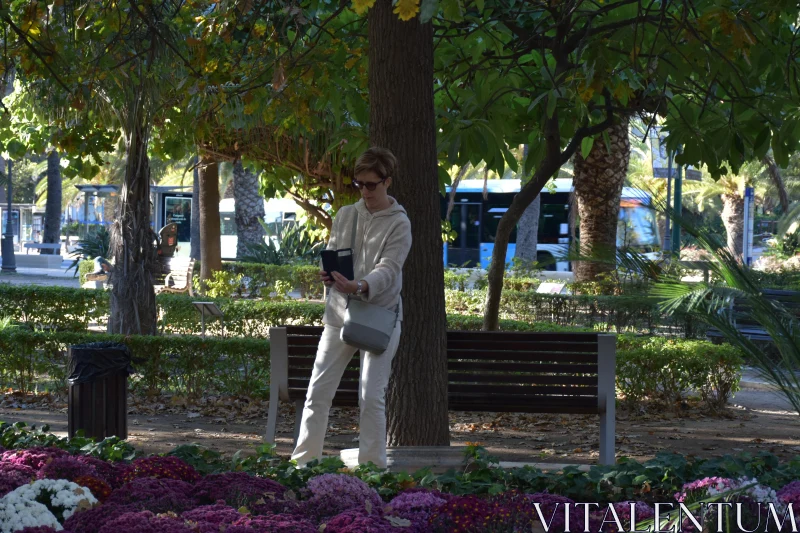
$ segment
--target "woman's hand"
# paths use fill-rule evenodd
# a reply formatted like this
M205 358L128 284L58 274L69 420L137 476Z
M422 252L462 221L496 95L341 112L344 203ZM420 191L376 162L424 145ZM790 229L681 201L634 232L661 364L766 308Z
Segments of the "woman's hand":
M347 294L352 294L356 292L357 288L357 282L349 280L338 272L335 271L331 273L333 277L334 283L334 287L340 292Z
M332 278L328 276L326 271L322 270L319 273L320 280L328 287L329 287L334 284L332 283L334 282Z

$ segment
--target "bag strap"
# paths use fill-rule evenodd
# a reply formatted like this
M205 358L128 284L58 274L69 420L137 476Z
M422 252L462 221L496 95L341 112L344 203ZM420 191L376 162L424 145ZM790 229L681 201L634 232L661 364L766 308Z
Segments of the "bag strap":
M357 227L359 215L357 210L355 208L354 218L352 226L351 237L351 247L353 260L353 264L355 267L355 262L356 254L355 247ZM347 293L347 301L346 308L349 306L351 295Z
M356 210L352 226L351 239L351 248L353 252L354 260L355 265L355 247L357 227L358 223L359 215L358 211ZM400 303L395 307L395 312L396 318L399 317L399 313ZM347 298L346 308L349 307L351 297L348 293Z
M353 251L354 256L355 254L355 247L357 227L359 215L357 210L353 209L355 210L355 214L352 227L351 238L351 248Z

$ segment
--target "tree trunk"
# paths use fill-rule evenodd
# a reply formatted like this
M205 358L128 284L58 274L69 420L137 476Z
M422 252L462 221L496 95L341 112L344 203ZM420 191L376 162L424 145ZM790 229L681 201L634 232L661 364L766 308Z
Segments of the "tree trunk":
M517 230L517 239L515 251L515 257L527 262L530 261L537 262L537 255L538 233L541 205L541 195L537 195L536 199L526 208L519 222Z
M201 251L201 281L210 280L213 276L213 272L221 270L222 266L221 255L221 225L219 209L220 198L218 164L212 157L206 155L202 157L199 170L199 216Z
M788 212L790 203L789 196L779 168L773 158L768 155L761 160L767 166L767 170L777 190L781 207L782 215Z
M200 216L199 199L200 195L199 188L199 174L198 167L193 168L193 188L191 208L191 227L190 231L191 237L190 256L192 259L201 260L201 246L200 229L199 214ZM200 159L195 155L194 164L197 165Z
M593 281L601 274L615 271L616 246L621 195L628 167L630 155L630 143L628 129L628 119L624 119L608 129L609 148L602 137L597 137L586 160L579 151L574 156L574 186L580 220L580 252L583 257L593 255L605 258L605 261L575 261L575 282Z
M393 183L393 194L406 209L411 223L413 244L403 271L404 279L402 294L405 310L400 345L395 359L387 397L387 428L390 446L449 446L446 343L446 318L444 296L443 264L433 89L433 29L431 24L420 24L417 19L404 23L393 13L391 0L378 0L369 13L370 144L391 149L399 160L399 169Z
M264 201L259 192L260 185L258 175L250 170L243 167L241 160L237 160L233 168L233 190L235 206L235 217L237 236L237 259L246 254L250 245L263 244L266 233L261 223L264 219L265 215Z
M61 218L62 208L62 183L60 169L60 156L56 150L52 150L47 157L47 196L45 212L43 243L60 243ZM39 253L46 254L53 254L58 255L57 250L43 250Z
M727 236L727 245L729 250L737 259L741 260L743 251L743 247L744 227L743 223L744 217L744 198L737 195L732 195L722 194L723 209L721 214L723 223L725 227Z
M156 335L157 311L153 283L153 273L158 266L155 244L156 236L150 225L150 172L147 154L149 127L141 117L143 111L141 105L132 114L130 130L126 134L126 161L125 176L116 220L112 226L111 247L114 266L111 275L111 314L108 326L109 333L128 335L133 334Z

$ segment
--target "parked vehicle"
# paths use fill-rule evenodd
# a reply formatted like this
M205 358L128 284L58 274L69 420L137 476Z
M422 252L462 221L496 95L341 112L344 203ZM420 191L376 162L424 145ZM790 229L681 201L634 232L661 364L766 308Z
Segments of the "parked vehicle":
M520 181L515 179L499 180L490 180L486 183L487 193L484 200L484 180L464 180L458 184L453 209L450 216L451 229L457 233L453 241L444 245L444 266L459 266L488 268L494 247L494 239L499 221L520 189ZM554 179L551 186L541 192L541 207L538 232L537 256L539 262L546 265L547 270L570 272L572 266L564 259L577 229L570 226L575 219L570 212L578 206L571 204L572 179ZM652 207L650 196L642 190L625 187L621 198L617 241L617 245L653 258L657 257L661 247L656 213ZM516 228L509 240L506 260L509 265L515 255L517 233ZM442 218L446 217L450 188L441 200Z

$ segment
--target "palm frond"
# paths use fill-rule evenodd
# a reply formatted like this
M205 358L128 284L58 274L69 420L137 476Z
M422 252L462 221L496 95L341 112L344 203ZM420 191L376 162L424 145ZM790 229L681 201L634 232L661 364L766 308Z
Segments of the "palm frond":
M717 329L726 341L742 350L755 365L761 375L778 389L796 411L800 412L800 319L785 306L776 300L766 298L763 289L758 285L749 269L738 262L734 256L712 236L694 227L686 218L670 213L672 220L695 239L699 245L711 258L709 266L716 278L723 281L719 284L686 284L674 279L665 278L657 281L650 294L660 300L662 309L668 313L674 313L678 310ZM745 318L747 323L757 324L770 338L778 355L778 361L737 327L738 316ZM800 304L800 293L794 298Z

